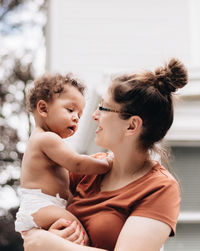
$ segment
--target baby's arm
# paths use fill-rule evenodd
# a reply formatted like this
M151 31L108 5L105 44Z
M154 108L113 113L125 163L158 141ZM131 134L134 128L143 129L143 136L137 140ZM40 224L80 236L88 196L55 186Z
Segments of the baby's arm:
M39 145L41 148L41 150L46 156L59 165L74 173L79 174L85 174L89 175L94 174L99 174L107 172L111 167L111 161L108 159L98 159L85 155L81 155L69 148L57 134L50 132L44 132L40 137L39 142L40 140Z

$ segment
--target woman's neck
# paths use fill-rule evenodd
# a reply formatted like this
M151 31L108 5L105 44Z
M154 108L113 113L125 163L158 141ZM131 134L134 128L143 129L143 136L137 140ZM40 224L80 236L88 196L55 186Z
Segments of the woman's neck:
M145 175L147 173L148 173L155 163L149 159L149 155L147 154L135 151L127 153L127 151L122 152L122 151L118 153L114 151L114 155L113 166L111 170L105 175L101 183L101 191L112 191L121 188L138 179Z
M117 178L118 177L122 177L126 178L135 177L142 175L149 171L155 163L150 158L149 153L148 151L144 152L143 152L139 150L135 147L131 147L125 148L127 147L121 148L120 146L120 149L115 151L114 154L113 167L110 173Z

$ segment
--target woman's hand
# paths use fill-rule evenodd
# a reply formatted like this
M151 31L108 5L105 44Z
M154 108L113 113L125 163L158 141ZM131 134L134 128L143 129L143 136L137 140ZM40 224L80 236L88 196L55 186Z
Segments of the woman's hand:
M85 245L87 244L87 240L85 232L82 231L80 226L77 221L73 221L73 222L65 220L66 219L60 219L51 225L51 226L48 231L62 238L75 243L78 244Z
M37 229L33 229L23 233L22 235L24 239L24 250L27 251L50 251L61 250L57 248L65 244L65 240L45 230Z

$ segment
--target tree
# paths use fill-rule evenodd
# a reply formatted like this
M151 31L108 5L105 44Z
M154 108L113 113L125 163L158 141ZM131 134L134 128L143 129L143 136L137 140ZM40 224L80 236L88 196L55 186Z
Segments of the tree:
M45 50L45 44L44 33L46 18L46 1L28 0L0 0L0 39L1 43L0 54L0 139L0 198L4 187L8 187L17 193L19 185L19 177L20 169L25 143L30 133L31 127L31 119L26 111L25 104L25 95L28 87L32 84L33 80L38 73L38 68L42 68L37 65L39 54ZM19 234L14 232L14 221L17 208L4 208L0 202L0 251L11 250L15 251L23 250L22 244L22 240ZM35 41L34 43L29 42L28 38L31 29L31 39ZM43 69L44 71L44 62Z

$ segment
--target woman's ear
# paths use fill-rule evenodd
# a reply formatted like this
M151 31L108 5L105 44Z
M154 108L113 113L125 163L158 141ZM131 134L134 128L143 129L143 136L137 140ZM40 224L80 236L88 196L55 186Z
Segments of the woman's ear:
M126 135L129 136L133 135L140 131L140 130L142 127L143 122L141 118L138 116L132 116L129 121L129 123L126 131Z
M48 106L47 102L43 100L39 100L37 104L37 110L39 114L43 117L47 117L48 107Z

